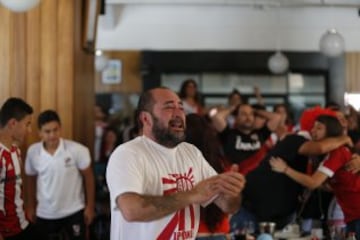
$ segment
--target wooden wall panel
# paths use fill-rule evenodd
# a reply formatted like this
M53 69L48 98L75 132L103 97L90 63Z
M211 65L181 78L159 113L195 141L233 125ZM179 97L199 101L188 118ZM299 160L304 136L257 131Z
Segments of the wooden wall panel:
M346 53L346 64L345 62L346 70L346 91L349 92L356 92L360 93L360 53L358 52L353 52L351 53Z
M11 58L12 44L12 38L11 34L12 24L12 16L11 12L4 8L0 8L0 14L2 23L0 25L0 54L0 79L1 83L0 88L0 101L3 102L10 94L10 85L11 81L10 80L11 64L12 56Z
M141 51L114 51L104 53L111 59L117 59L121 60L122 64L122 82L119 84L103 84L101 80L101 73L97 73L95 79L95 89L96 93L110 93L114 92L127 93L140 93L142 90L142 84L140 72L141 55Z
M57 48L58 32L57 11L58 0L46 0L42 1L41 8L41 28L40 32L41 40L41 85L40 91L41 109L56 109L57 91L56 92L57 72Z
M11 52L12 56L11 65L11 95L16 97L25 96L26 88L26 66L25 47L26 37L25 22L26 14L22 13L12 15L13 21L12 28L13 26L12 35L12 45Z
M38 7L30 11L27 15L26 28L26 34L27 38L26 45L26 84L26 98L28 102L32 105L34 109L33 128L33 134L28 137L28 143L32 143L39 140L37 132L37 128L36 119L41 109L40 91L41 87L41 67L40 63L41 49L40 26L41 14L40 10L42 9Z
M73 125L74 139L84 144L89 147L91 153L93 153L95 128L94 119L95 91L94 93L94 56L85 53L82 48L82 18L81 13L83 8L82 1L75 1L75 31L74 40L75 46L74 50L75 56L75 78L73 83L74 89L74 96Z
M38 113L49 108L56 110L61 116L63 127L63 137L78 140L92 149L94 128L93 117L94 93L94 83L93 56L85 53L82 49L81 40L83 5L84 1L64 0L42 0L40 5L25 13L15 13L11 12L0 5L0 14L1 18L0 27L0 80L0 104L9 97L15 96L23 98L33 106L34 110L33 133L28 138L25 147L38 139L36 123ZM76 64L78 60L81 64Z
M58 32L57 57L58 61L57 62L57 97L56 95L57 108L62 118L62 131L64 135L71 136L73 131L72 125L74 94L73 96L74 89L73 85L74 77L74 47L73 38L68 36L74 36L74 14L68 14L70 13L74 13L73 3L69 1L59 1L58 8L57 23L58 21Z

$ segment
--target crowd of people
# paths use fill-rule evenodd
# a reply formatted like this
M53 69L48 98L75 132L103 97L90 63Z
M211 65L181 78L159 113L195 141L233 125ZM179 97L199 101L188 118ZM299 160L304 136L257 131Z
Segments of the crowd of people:
M360 208L356 207L360 196L360 159L359 155L360 135L357 112L353 109L344 113L339 105L317 106L304 110L298 122L294 120L288 106L284 104L275 105L272 111L268 111L258 88L254 88L257 104L250 105L237 89L229 93L227 106L207 108L194 80L190 79L183 82L179 94L163 87L146 90L140 97L134 116L134 123L122 129L108 121L106 112L99 105L95 109L95 143L94 166L88 148L78 143L61 137L61 120L55 110L42 111L36 119L41 141L31 145L25 153L23 162L19 148L31 126L33 111L31 106L20 98L9 98L0 108L0 240L7 239L109 239L114 240L137 239L176 239L225 240L236 234L257 234L259 222L274 222L278 231L293 223L300 223L303 235L310 235L313 222L321 222L326 237L333 237L333 229L337 227L360 238ZM102 225L102 233L94 237L86 231L101 214L104 208L108 227ZM334 208L338 213L333 216Z

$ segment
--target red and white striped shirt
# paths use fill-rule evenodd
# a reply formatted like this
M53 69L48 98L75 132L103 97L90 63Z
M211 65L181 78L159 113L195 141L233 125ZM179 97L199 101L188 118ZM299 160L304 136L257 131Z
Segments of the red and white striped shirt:
M10 150L0 143L0 232L2 236L7 237L19 234L22 230L26 228L29 223L25 216L23 196L23 187L21 175L21 163L20 152L19 148L13 145Z

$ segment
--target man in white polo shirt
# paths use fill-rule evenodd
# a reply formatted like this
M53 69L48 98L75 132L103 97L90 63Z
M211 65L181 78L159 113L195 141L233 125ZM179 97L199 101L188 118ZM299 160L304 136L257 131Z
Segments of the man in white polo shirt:
M91 166L91 161L88 148L80 144L73 141L67 140L61 138L61 124L59 116L55 111L48 110L41 113L38 118L38 127L42 141L34 144L29 147L26 158L25 167L25 171L29 179L29 218L45 231L49 238L63 232L72 240L80 240L85 239L85 227L92 222L94 215L94 178Z

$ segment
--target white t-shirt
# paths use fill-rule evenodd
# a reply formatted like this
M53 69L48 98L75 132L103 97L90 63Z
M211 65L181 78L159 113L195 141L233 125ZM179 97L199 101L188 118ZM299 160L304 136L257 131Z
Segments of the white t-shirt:
M116 198L123 193L128 192L135 192L140 194L160 196L180 191L185 191L190 189L200 181L209 177L217 174L213 168L206 161L199 150L191 144L185 143L181 143L177 147L170 149L158 144L144 136L140 136L129 142L122 144L114 151L109 160L107 168L106 177L110 192L111 206L111 240L124 240L133 239L140 240L171 239L175 240L180 239L195 239L199 224L200 210L200 206L196 204L192 204L187 207L161 219L149 222L127 222L123 217L116 205Z
M82 175L79 170L83 170L90 166L91 160L88 148L78 143L68 140L61 139L58 147L53 156L44 149L42 141L32 145L28 148L25 164L25 171L27 175L33 176L37 175L37 200L38 202L36 212L37 216L46 219L57 219L65 217L75 213L85 207L85 201Z

